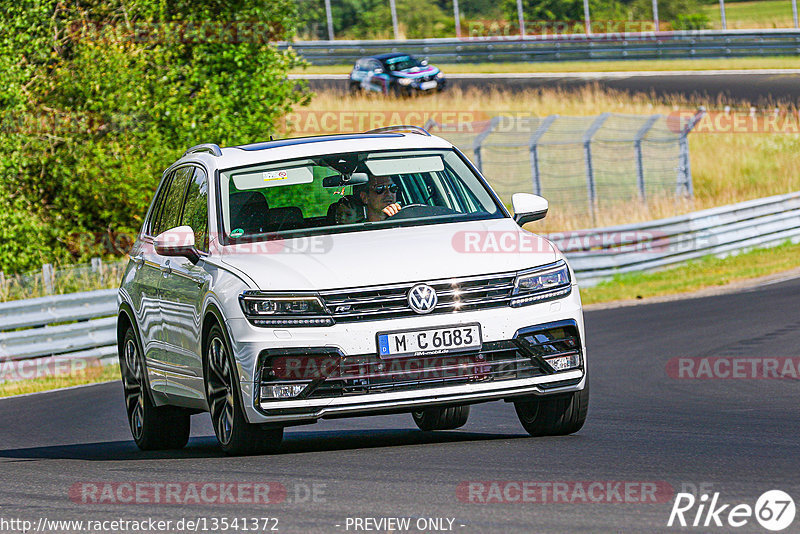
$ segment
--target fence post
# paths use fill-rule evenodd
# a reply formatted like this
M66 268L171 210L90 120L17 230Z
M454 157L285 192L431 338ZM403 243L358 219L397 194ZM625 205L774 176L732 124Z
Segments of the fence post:
M43 283L45 291L45 294L50 295L54 293L54 274L52 265L48 263L42 265L42 271Z
M583 136L584 155L589 201L593 224L595 223L596 193L596 187L594 179L591 150L591 145L592 139L595 134L612 113L606 112L597 117Z
M793 16L794 28L799 28L798 23L798 15L797 4L797 0L792 0L792 6Z
M399 34L398 21L395 0L389 0L393 31L394 39L396 42L399 38Z
M662 117L661 113L650 117L640 129L637 133L634 139L635 154L636 160L637 182L641 200L644 201L646 198L645 182L644 178L643 163L641 144L644 137L658 119Z
M330 0L325 0L325 6L327 23L328 37L329 40L332 41L334 40L334 30L332 16Z
M0 292L2 292L4 290L5 286L5 276L3 271L0 271Z
M705 113L705 108L701 106L692 118L688 122L681 132L679 140L679 164L676 188L676 195L680 195L683 188L687 196L693 197L693 187L690 164L688 140L688 135Z
M482 174L483 170L481 150L481 146L483 142L498 124L500 117L494 116L496 117L492 117L488 125L481 133L477 135L473 143L473 150L475 158L475 163L478 169Z
M726 15L726 11L725 7L724 0L719 0L720 9L721 15L721 21L722 29L725 30L727 29Z
M654 21L655 30L660 31L659 17L658 12L658 0L652 0L652 6Z
M591 36L591 25L589 5L589 0L583 0L584 11L585 21L585 32L587 36Z
M525 30L524 15L522 3L522 0L517 0L518 21L519 25L520 37L525 38Z
M101 257L96 257L91 259L91 269L93 273L98 273L101 277L103 274L103 263Z
M455 23L455 27L456 37L459 38L461 37L460 13L458 0L453 0L454 17Z
M534 194L541 195L542 190L541 183L541 179L539 167L538 145L541 138L552 124L558 117L558 115L550 115L543 120L532 135L529 141L531 168L533 183L533 190Z

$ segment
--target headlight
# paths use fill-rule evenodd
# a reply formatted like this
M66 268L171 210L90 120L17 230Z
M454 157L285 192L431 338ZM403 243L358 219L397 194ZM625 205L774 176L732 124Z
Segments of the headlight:
M254 291L246 291L240 297L240 304L247 319L254 325L267 327L300 326L329 326L333 324L333 320L328 313L319 297L314 295L284 295L266 294Z
M542 301L565 296L571 292L571 283L568 266L563 260L554 265L518 273L515 283L512 300L509 304L514 307L537 303Z
M439 80L444 78L444 75L441 71L437 73L435 77L436 79L440 79Z
M411 84L413 80L410 78L399 78L398 81L399 84L403 86L407 86Z

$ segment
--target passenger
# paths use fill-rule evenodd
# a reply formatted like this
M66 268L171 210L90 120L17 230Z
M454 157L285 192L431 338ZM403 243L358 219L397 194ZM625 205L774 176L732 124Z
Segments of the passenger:
M351 224L363 221L365 217L364 213L365 209L359 200L353 195L343 196L338 202L331 205L328 210L328 219L330 224Z
M370 176L368 184L358 186L354 190L362 202L366 207L366 217L367 221L374 222L381 221L398 213L401 208L400 204L396 201L396 195L398 187L389 176Z

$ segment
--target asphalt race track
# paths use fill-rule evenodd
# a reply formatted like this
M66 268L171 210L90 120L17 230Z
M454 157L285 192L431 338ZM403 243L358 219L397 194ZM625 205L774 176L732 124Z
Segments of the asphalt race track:
M588 312L586 317L592 396L588 422L577 435L554 438L526 438L511 405L498 402L474 406L469 424L459 431L424 433L416 430L409 414L324 422L288 430L282 451L272 456L229 458L217 451L206 414L195 416L193 437L185 450L173 453L140 453L133 443L126 424L120 383L0 400L0 516L4 519L100 519L277 517L279 532L354 532L346 518L412 517L452 519L455 532L766 532L751 518L746 528L667 528L674 493L695 487L720 493L719 502L753 506L762 492L778 488L800 499L800 392L798 379L675 379L667 375L667 362L675 357L775 358L800 357L800 278L736 294ZM68 492L76 483L138 482L277 482L287 489L287 499L279 504L85 504ZM457 489L467 481L568 482L573 502L471 503ZM604 493L611 502L589 502L571 492L578 484L617 482L655 484L668 492L662 502L619 502L613 492ZM785 532L800 532L800 514ZM314 503L306 491L315 485L318 492Z
M756 72L738 71L702 71L698 72L647 72L536 74L454 74L448 75L449 87L465 90L473 88L487 89L498 88L515 91L548 87L557 87L571 89L596 84L602 87L633 93L654 94L659 100L674 94L690 101L715 104L718 98L729 103L744 101L757 105L766 105L777 102L797 104L800 97L800 71L762 71ZM338 90L343 92L347 90L347 75L297 75L296 78L306 78L312 91Z

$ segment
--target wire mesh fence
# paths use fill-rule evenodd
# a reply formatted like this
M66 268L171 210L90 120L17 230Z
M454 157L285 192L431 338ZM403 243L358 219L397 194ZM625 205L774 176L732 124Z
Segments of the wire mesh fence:
M703 114L700 110L692 116L634 115L606 113L593 117L570 117L554 115L543 117L496 116L488 120L468 125L447 125L429 121L425 128L453 143L473 160L506 204L510 204L511 195L516 192L532 192L546 197L551 204L581 207L593 215L596 210L635 201L643 201L657 197L690 197L693 193L688 153L688 134Z
M63 268L55 267L50 264L44 264L40 270L24 273L7 275L0 271L0 302L45 296L119 287L128 259L110 262L104 262L99 258L93 258L90 263L72 265Z

